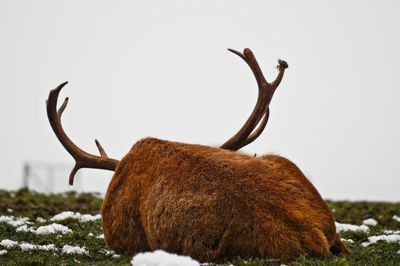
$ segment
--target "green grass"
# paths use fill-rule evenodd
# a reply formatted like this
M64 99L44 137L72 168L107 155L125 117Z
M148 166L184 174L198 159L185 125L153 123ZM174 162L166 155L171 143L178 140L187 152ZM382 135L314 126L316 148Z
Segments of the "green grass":
M89 265L97 264L106 265L129 265L133 256L117 256L107 253L108 249L103 239L96 237L102 234L101 227L101 219L89 222L80 222L76 219L68 219L57 223L67 226L73 233L63 234L58 233L46 235L40 235L30 232L16 232L16 227L0 221L0 242L5 239L39 245L55 244L57 251L46 251L38 250L22 251L18 245L8 249L0 245L0 250L7 250L6 254L0 255L0 265L74 265L78 264ZM328 201L329 206L334 210L336 220L342 223L348 223L360 225L365 218L373 218L378 221L378 225L370 228L369 233L357 232L345 232L340 234L341 238L352 239L353 243L345 242L353 254L349 255L331 256L325 260L320 260L313 258L301 257L294 261L271 261L260 259L243 260L238 259L226 264L241 265L375 265L400 265L400 243L393 243L381 242L365 247L360 244L368 241L368 237L374 235L382 235L384 230L400 230L400 223L392 219L393 215L400 216L400 203L358 202L340 202ZM71 211L94 215L99 213L103 201L98 195L90 194L77 194L72 192L52 195L46 195L25 190L21 190L14 192L0 190L0 216L28 217L34 228L53 223L50 218L63 211ZM84 247L89 253L88 255L66 254L61 251L64 245ZM38 217L45 218L45 222L36 221Z

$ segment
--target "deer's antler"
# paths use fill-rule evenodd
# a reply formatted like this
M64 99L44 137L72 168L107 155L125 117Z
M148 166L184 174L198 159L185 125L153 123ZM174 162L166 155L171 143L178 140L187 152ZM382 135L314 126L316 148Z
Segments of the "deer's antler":
M64 147L72 156L74 158L76 163L75 166L71 172L69 179L69 184L72 185L74 180L74 177L77 171L81 168L93 168L110 170L114 171L119 161L108 157L99 142L95 140L97 146L101 155L101 156L92 155L84 151L75 145L69 138L64 131L62 127L61 120L61 116L66 107L68 102L68 98L66 98L64 102L57 112L57 101L60 90L69 82L64 82L54 89L50 91L49 96L46 102L47 108L47 112L48 118L52 128L58 139Z
M289 66L285 61L279 60L279 66L278 64L279 73L276 79L272 83L268 83L265 79L254 55L250 49L246 48L243 53L237 51L232 49L227 49L230 51L241 57L250 67L257 81L259 93L257 102L252 113L246 122L238 132L219 148L235 151L253 142L263 131L268 121L269 115L269 104L276 89L282 80L285 70ZM258 128L254 130L258 124L259 124Z

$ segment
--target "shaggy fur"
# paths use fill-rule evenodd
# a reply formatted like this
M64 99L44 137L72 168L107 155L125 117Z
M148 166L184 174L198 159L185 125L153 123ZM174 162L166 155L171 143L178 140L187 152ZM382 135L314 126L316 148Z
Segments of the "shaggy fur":
M349 252L336 233L333 215L327 205L313 186L293 163L286 159L275 155L268 155L258 158L239 153L206 146L179 143L149 138L137 142L130 151L118 164L113 178L110 184L102 208L103 230L107 246L119 253L134 254L138 252L159 249L178 254L189 255L198 261L219 262L237 257L245 258L254 257L291 259L304 254L325 258L331 253Z

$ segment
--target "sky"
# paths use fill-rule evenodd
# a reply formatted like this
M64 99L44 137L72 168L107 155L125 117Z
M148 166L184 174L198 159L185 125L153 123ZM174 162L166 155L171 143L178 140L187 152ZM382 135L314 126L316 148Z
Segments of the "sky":
M31 165L30 187L40 190L49 187L60 190L97 191L104 194L113 175L110 171L81 169L73 187L67 186L69 171L73 166L73 159L60 144L51 129L46 116L45 101L50 90L65 81L70 81L60 94L60 102L68 95L69 103L62 120L65 131L78 146L91 153L98 154L93 139L98 138L111 158L121 159L139 139L149 136L174 141L214 146L219 146L232 136L244 123L254 107L257 97L257 85L250 69L240 58L225 49L232 48L241 51L247 47L252 49L268 81L276 79L278 58L288 61L289 67L271 102L269 122L263 134L255 141L240 151L250 154L278 154L292 160L312 182L325 199L346 200L400 201L400 145L399 106L400 90L398 83L400 55L400 1L354 1L148 1L42 1L0 0L0 120L1 124L0 153L0 189L18 189L23 183L23 164Z

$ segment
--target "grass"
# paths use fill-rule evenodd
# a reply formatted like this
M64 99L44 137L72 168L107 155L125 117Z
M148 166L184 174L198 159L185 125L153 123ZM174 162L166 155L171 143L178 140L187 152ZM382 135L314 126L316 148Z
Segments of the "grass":
M132 257L124 255L116 256L109 251L103 239L97 237L102 234L101 227L101 220L86 222L80 222L76 219L69 218L65 220L57 222L71 229L73 233L63 234L58 233L46 235L38 235L32 232L16 232L16 227L0 221L0 242L5 239L39 245L45 245L54 244L57 249L52 251L34 250L24 251L18 246L7 248L0 246L0 250L7 250L7 253L0 255L0 265L74 265L78 264L89 265L97 264L106 265L129 265ZM396 203L328 201L330 208L334 210L336 220L342 223L348 223L360 225L364 219L373 218L378 221L378 225L370 228L369 233L359 232L348 232L340 233L341 238L351 239L355 242L345 242L354 255L331 256L324 260L305 257L301 257L294 261L271 261L260 259L243 260L239 259L226 263L236 265L363 265L400 265L400 242L394 243L380 242L365 247L360 244L368 241L368 237L374 235L382 235L384 230L400 230L400 223L392 219L393 215L400 216L400 203ZM31 224L29 226L37 227L53 223L50 218L59 213L66 211L80 212L82 214L98 214L103 200L98 195L86 193L78 194L72 192L50 195L41 194L26 190L21 190L14 192L0 190L0 216L28 217ZM88 255L72 254L63 253L61 248L66 245L83 247L89 251ZM39 219L43 217L46 221Z

